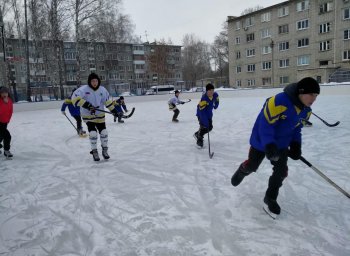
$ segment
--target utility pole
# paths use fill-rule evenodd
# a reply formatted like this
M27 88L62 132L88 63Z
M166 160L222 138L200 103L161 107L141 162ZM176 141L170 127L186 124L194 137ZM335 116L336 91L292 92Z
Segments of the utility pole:
M32 101L31 98L30 78L30 73L29 56L29 39L28 30L27 13L27 2L28 1L24 0L25 16L25 39L26 45L25 43L26 51L26 61L27 73L26 77L27 89L27 101L30 102Z
M271 45L270 43L271 49L272 59L271 66L272 80L271 78L272 87L274 87L274 42L271 38Z

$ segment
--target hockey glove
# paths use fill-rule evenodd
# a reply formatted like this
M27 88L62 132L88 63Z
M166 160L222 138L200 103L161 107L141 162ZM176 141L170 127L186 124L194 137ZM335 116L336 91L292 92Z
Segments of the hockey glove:
M294 142L291 142L288 153L288 156L294 160L299 160L301 156L302 153L301 148L301 144L297 142L293 141Z
M266 158L271 161L278 161L279 159L279 154L278 149L276 145L277 144L272 143L265 145L265 150Z
M180 104L185 104L185 102L180 102Z
M90 114L93 115L95 115L96 109L92 104L87 101L81 106L84 108L90 110Z
M65 115L66 115L65 111L61 111L62 114Z

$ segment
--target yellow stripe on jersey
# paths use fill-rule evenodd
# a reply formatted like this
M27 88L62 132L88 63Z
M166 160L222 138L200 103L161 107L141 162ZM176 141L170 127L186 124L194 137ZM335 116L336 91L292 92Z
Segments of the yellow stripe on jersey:
M210 104L206 101L200 101L198 105L199 105L199 109L202 110L208 105Z
M111 112L114 108L113 101L112 100L107 100L105 103L105 105Z
M99 113L101 114L93 115L86 115L82 116L83 121L86 122L103 123L105 122L105 114L103 113Z
M72 100L72 103L74 106L78 106L80 107L87 101L85 100L79 96L77 97Z
M274 96L269 99L268 100L265 106L264 110L264 114L265 118L269 124L274 124L279 118L280 114L284 112L287 108L286 106L280 105L276 106L275 100L275 96Z
M70 99L65 99L65 103L68 104L72 104L72 100Z

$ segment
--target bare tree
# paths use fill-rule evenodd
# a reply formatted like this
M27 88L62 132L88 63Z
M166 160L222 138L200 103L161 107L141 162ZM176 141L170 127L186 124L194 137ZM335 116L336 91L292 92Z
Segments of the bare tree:
M241 16L257 11L264 8L263 6L257 5L257 6L249 8L246 8L246 9L242 11Z
M184 80L191 82L193 86L196 84L196 80L204 78L211 73L210 60L210 49L209 45L205 42L200 40L193 34L186 34L183 39L182 61L183 63L182 67L183 75Z

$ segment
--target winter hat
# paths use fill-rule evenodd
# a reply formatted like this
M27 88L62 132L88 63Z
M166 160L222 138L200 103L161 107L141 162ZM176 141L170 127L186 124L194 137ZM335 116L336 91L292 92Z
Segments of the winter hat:
M320 87L318 82L314 79L310 77L305 77L307 78L304 78L297 83L298 93L299 94L308 94L313 93L320 94Z
M175 94L179 93L178 89L177 91L176 89Z
M214 85L210 83L209 82L206 86L206 91L208 91L214 89Z
M98 75L94 73L91 73L88 77L88 83L89 87L93 89L93 90L97 90L99 87L101 83L101 81ZM91 80L94 80L92 79L97 79L98 81L98 86L95 88L91 86Z
M9 95L9 89L7 87L3 86L4 87L0 87L0 94L4 93L8 93Z
M124 100L124 97L122 96L121 95L119 99L121 100Z

